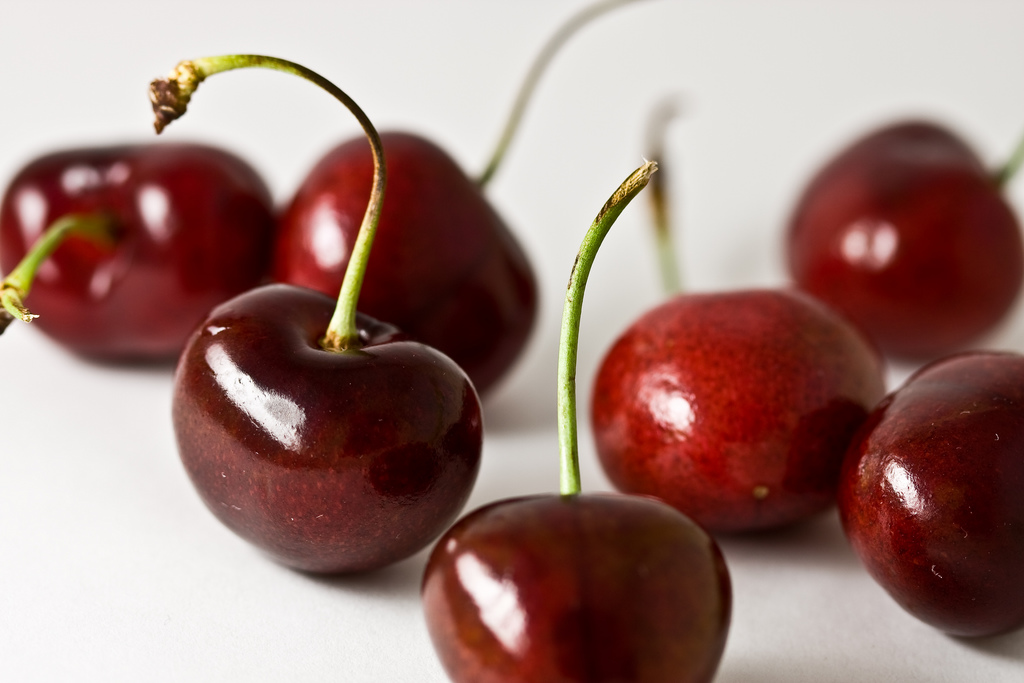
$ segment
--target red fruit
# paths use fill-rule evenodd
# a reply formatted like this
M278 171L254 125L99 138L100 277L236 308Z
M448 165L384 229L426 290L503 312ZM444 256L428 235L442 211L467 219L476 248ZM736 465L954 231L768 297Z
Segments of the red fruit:
M592 420L598 453L611 481L623 491L660 497L712 532L729 532L768 528L796 521L827 508L834 500L841 460L854 432L885 391L881 365L877 355L854 328L820 302L795 291L752 291L677 296L642 316L616 341L603 360L593 389Z
M174 144L83 149L50 154L31 162L12 181L0 207L0 268L9 273L51 223L70 212L111 215L118 238L109 249L81 238L69 237L39 270L27 302L33 312L41 315L35 324L68 348L87 356L113 360L155 360L175 358L193 329L213 306L260 283L268 267L274 222L269 191L253 169L240 159L224 151L200 145Z
M812 179L796 207L788 233L789 268L797 285L838 309L876 341L885 353L915 359L933 358L968 345L1003 319L1017 298L1024 275L1024 250L1018 221L1000 192L1000 187L966 143L947 130L930 123L910 122L886 127L854 143L830 162Z
M468 498L478 470L482 440L481 411L475 391L464 373L447 357L398 333L394 327L359 317L361 348L340 352L325 351L319 345L336 303L324 295L297 287L278 285L255 289L217 307L194 333L181 357L174 381L173 420L181 460L205 504L224 524L283 563L302 570L330 573L369 570L397 561L420 550L450 525Z
M711 681L723 651L730 619L731 595L729 576L717 545L704 531L680 513L654 499L603 495L547 496L507 500L480 509L458 522L436 545L426 570L422 591L427 627L444 667L453 681L478 683L626 681L660 683Z
M1024 357L1014 354L976 353L949 357L921 369L874 410L852 445L843 466L838 506L846 535L870 573L905 610L934 627L955 635L978 636L994 634L1024 625L1024 425Z
M387 194L361 293L359 309L369 315L393 323L413 337L445 353L467 371L479 391L483 392L502 376L523 349L536 315L537 295L534 274L519 245L477 187L444 151L423 138L401 133L382 134L389 176ZM273 275L277 280L309 287L336 297L370 192L373 163L364 139L344 143L327 154L311 171L283 216L274 254Z

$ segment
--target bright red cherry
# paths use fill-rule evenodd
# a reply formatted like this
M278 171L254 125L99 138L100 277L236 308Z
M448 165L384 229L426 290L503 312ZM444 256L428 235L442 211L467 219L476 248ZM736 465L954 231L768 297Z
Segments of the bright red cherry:
M339 88L300 65L260 55L233 55L182 62L168 78L155 81L150 89L159 128L183 114L193 91L209 75L236 68L265 67L296 74L321 86L349 108L362 125L372 150L374 171L359 232L337 302L319 293L286 284L256 289L218 306L195 331L181 356L174 379L173 420L181 461L207 507L230 528L283 563L302 570L329 573L362 571L385 566L420 550L452 523L470 494L479 466L482 443L481 409L476 392L466 374L447 356L421 343L408 340L393 327L356 314L355 307L380 214L387 176L380 138L362 110Z
M1024 422L1024 357L1016 354L970 353L945 358L921 369L874 410L852 445L843 466L838 500L844 531L869 572L904 609L930 625L955 635L982 636L1024 626Z
M625 492L658 496L713 532L731 532L761 529L790 523L825 509L833 503L841 462L852 435L884 392L883 368L877 354L851 325L820 302L794 290L755 290L720 293L679 295L641 316L610 348L600 366L592 394L592 422L598 454L612 483Z
M630 176L604 207L585 238L571 275L563 319L559 361L559 429L561 464L561 494L499 501L464 517L437 542L426 569L422 591L425 617L434 646L449 676L458 683L549 683L629 680L636 683L694 683L711 681L723 652L730 620L731 592L728 571L713 538L685 516L654 498L580 494L574 377L583 292L596 251L618 214L647 183L656 166L650 162Z
M255 171L238 157L217 148L191 144L169 144L80 149L50 154L30 162L11 182L0 206L0 269L9 274L50 225L69 214L104 216L110 221L115 240L107 246L79 237L68 237L39 268L26 303L38 317L37 326L77 354L109 360L166 360L176 358L189 334L213 306L262 282L268 268L274 225L270 193Z
M1003 319L1017 298L1024 275L1024 249L1018 220L999 190L1009 173L994 178L964 141L946 129L931 123L914 121L888 126L855 142L826 165L808 184L794 211L788 234L789 267L797 285L835 307L868 334L888 354L913 359L933 358L967 346Z
M389 196L382 213L377 243L367 271L359 310L394 324L417 339L446 353L464 368L483 395L510 369L527 342L537 314L538 296L534 272L520 244L482 193L503 159L537 83L553 58L575 33L594 19L635 0L609 0L592 3L570 17L540 50L515 99L510 116L484 172L476 179L469 178L446 152L420 136L397 131L381 135L389 169ZM273 265L274 279L316 289L332 296L338 291L371 181L371 159L362 140L345 142L327 153L309 173L281 218Z
M381 135L389 171L388 193L361 295L360 311L392 323L419 340L446 353L468 372L480 392L485 391L512 365L528 339L538 308L535 276L519 244L477 186L443 150L423 138L400 132ZM365 141L357 138L333 149L313 168L280 219L280 229L274 250L273 278L307 287L336 296L352 249L371 183L373 162Z

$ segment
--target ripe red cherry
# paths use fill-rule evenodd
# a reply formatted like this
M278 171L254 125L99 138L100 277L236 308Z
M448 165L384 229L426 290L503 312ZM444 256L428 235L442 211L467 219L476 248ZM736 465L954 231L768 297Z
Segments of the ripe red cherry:
M423 137L399 132L382 134L390 174L389 196L382 213L377 242L367 273L359 308L363 312L395 324L415 338L446 353L467 371L478 391L485 394L512 366L528 340L537 312L537 288L534 273L520 245L482 193L502 161L539 79L560 49L583 26L632 0L614 0L590 4L569 18L540 50L518 93L505 128L483 174L472 181L444 151ZM275 279L316 289L332 296L338 291L370 184L371 158L360 140L341 144L322 158L307 176L283 216L272 269Z
M610 479L621 491L658 496L713 532L732 532L767 528L793 522L825 509L833 503L842 457L854 432L884 392L882 366L876 353L852 326L817 300L795 291L756 290L676 296L640 317L613 345L602 362L593 388L592 421L598 454Z
M260 55L232 55L181 62L168 78L155 80L150 89L159 128L183 114L196 86L211 74L238 68L267 67L298 75L321 86L346 106L361 123L372 150L374 175L360 229L336 304L322 294L290 285L267 286L242 295L216 308L189 339L174 377L173 422L181 459L195 487L211 511L231 529L287 565L307 571L330 573L370 570L397 561L421 549L449 525L467 500L478 471L482 444L481 409L468 376L447 356L420 343L407 340L391 326L356 315L355 306L381 209L387 174L380 138L360 107L335 85L298 64Z
M482 440L481 408L469 380L451 360L422 344L408 340L394 328L368 318L359 319L360 348L339 353L324 350L319 344L336 303L327 296L294 286L274 285L250 291L219 306L209 315L183 352L174 381L173 420L181 461L205 504L225 525L284 564L304 570L329 573L359 571L381 567L416 553L449 526L465 504L477 476Z
M920 370L876 408L853 443L844 463L839 491L839 508L845 533L870 573L903 608L928 624L952 634L968 636L991 635L1024 625L1024 448L1024 357L1015 354L973 353L947 357Z
M239 158L217 148L188 144L171 144L81 149L49 154L31 162L12 180L0 206L0 269L10 272L51 224L67 214L108 215L117 238L107 246L70 236L38 270L27 304L39 317L36 324L65 347L87 356L112 360L156 360L176 358L189 334L213 306L262 282L268 268L274 224L270 194L254 170Z
M423 586L423 603L432 642L453 681L473 683L623 681L658 683L712 681L725 645L732 605L728 572L718 548L706 532L673 508L651 498L610 495L547 496L502 501L471 512L443 536L429 559Z
M1002 320L1018 296L1024 276L1024 253L1019 222L1000 192L1000 185L965 142L946 129L927 122L906 122L883 128L854 143L826 165L808 184L794 211L788 234L789 267L797 285L843 312L888 354L913 359L929 359L965 347Z
M538 308L535 276L520 246L477 186L443 150L421 137L400 133L387 133L382 136L389 172L389 188L360 300L360 311L398 326L413 337L446 353L465 369L480 392L484 392L512 365L527 341ZM280 219L280 229L274 250L273 276L276 280L305 286L334 296L338 292L365 205L372 178L372 160L364 139L344 143L327 154L311 171Z
M575 391L576 352L584 287L597 249L617 215L647 183L656 166L650 162L630 176L606 204L585 237L571 274L563 318L559 360L559 431L562 494L505 500L482 508L462 519L439 540L426 567L422 591L425 617L432 641L449 676L459 683L510 683L610 681L645 683L706 682L712 679L723 651L730 620L731 594L728 572L714 540L684 515L655 499L629 496L581 494L577 453Z

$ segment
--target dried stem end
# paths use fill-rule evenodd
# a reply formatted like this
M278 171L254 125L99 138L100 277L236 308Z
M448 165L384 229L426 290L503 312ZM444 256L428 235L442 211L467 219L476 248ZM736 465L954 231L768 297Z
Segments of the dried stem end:
M155 117L154 122L155 129L158 134L171 122L184 114L192 95L204 77L190 61L181 61L165 78L158 78L152 81L149 88L149 96Z

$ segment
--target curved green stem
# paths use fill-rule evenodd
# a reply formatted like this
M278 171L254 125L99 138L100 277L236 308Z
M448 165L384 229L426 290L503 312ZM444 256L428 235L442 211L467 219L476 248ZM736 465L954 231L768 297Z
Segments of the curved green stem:
M605 204L584 237L570 275L562 319L558 364L558 421L560 464L560 491L562 495L574 495L581 491L579 466L576 403L576 372L579 330L584 291L597 251L614 222L627 205L648 183L657 166L656 162L648 161L628 177Z
M662 166L661 172L652 178L648 195L650 201L657 253L663 289L666 294L671 296L682 291L682 280L675 252L674 236L672 226L671 206L667 191L668 179L669 175ZM666 132L671 122L680 115L682 108L678 97L673 96L664 99L653 109L647 124L647 158L663 160L666 158L665 149Z
M15 317L27 323L38 317L27 309L23 302L28 295L39 267L69 235L76 235L88 238L101 243L110 243L113 239L113 220L104 214L68 214L55 221L40 237L19 263L0 283L0 302L7 314L0 319L0 333Z
M370 144L374 167L374 177L368 204L349 261L338 298L338 302L320 346L329 351L340 351L361 346L356 322L356 307L380 214L386 182L386 168L380 137L367 116L347 94L324 77L298 64L282 59L259 55L225 55L180 62L166 78L153 80L150 87L150 96L155 116L154 124L158 133L173 120L184 114L192 94L201 82L210 75L240 68L266 68L296 75L319 86L340 101L358 120Z
M489 183L501 163L520 124L528 104L543 74L554 57L563 45L580 29L591 21L612 10L638 0L605 0L589 5L571 17L547 42L536 57L519 89L503 131L487 165L477 180L478 186L482 189Z
M1002 168L996 173L995 178L996 185L1001 188L1006 186L1024 164L1024 136L1022 136L1016 148Z

